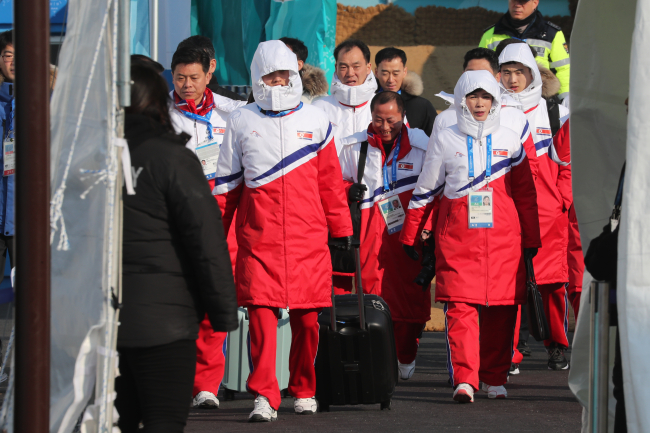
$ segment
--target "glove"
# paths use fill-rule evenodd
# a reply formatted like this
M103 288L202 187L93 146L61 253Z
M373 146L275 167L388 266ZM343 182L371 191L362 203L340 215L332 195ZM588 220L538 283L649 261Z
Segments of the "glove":
M413 260L417 261L419 259L419 255L415 249L415 247L411 245L408 245L402 244L402 246L407 255Z
M367 186L363 184L359 183L355 183L350 186L348 193L348 200L351 202L357 202L362 200L364 195L367 190Z
M523 255L524 253L524 259L527 260L531 260L536 256L538 252L538 248L524 248Z
M346 237L332 238L332 241L331 245L335 248L341 250L349 251L351 248L352 240L352 236L344 236Z

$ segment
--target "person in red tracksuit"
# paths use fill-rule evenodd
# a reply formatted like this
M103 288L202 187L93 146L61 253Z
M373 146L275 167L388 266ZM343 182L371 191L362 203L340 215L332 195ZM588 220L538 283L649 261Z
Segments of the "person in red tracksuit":
M448 366L451 382L454 387L453 400L460 402L473 402L480 381L489 398L507 398L505 386L512 354L513 333L518 305L526 302L524 258L532 258L541 246L535 185L519 134L500 125L501 95L498 84L488 71L466 71L458 81L454 93L457 124L446 128L431 138L424 165L411 200L400 239L408 255L413 258L414 246L434 205L434 198L442 195L433 218L436 264L436 301L445 303ZM478 306L482 306L479 323Z
M289 308L292 339L289 360L290 375L288 391L294 398L294 411L299 414L315 414L317 407L315 399L316 383L314 363L318 347L318 315L322 308L331 306L332 267L328 242L328 230L335 242L349 250L352 233L352 224L334 140L333 127L323 110L301 103L302 87L296 55L283 42L274 40L260 43L254 55L251 67L252 86L255 102L234 111L227 120L225 136L218 159L214 194L222 212L224 227L228 232L237 208L235 224L237 238L236 283L239 306L248 307L249 323L251 372L247 381L247 388L255 397L255 406L248 421L275 421L281 399L276 375L277 318L278 308Z
M537 283L544 302L545 311L550 330L550 338L544 341L548 354L548 368L552 370L564 370L569 368L569 364L563 352L568 346L568 323L569 303L567 291L569 281L569 260L568 253L570 233L569 211L573 203L571 180L570 149L568 138L568 109L559 105L560 128L554 140L546 102L542 97L542 88L543 84L540 71L528 45L523 42L509 44L504 48L499 57L502 86L512 93L511 96L519 101L528 119L538 158L538 174L535 182L537 194L542 247L533 262ZM513 357L513 364L518 360Z
M394 92L383 92L376 95L371 102L372 123L363 131L343 139L339 159L350 202L360 201L361 217L361 268L364 292L382 296L389 306L393 323L401 379L408 380L414 372L418 345L418 337L430 316L430 281L423 287L413 282L422 268L419 262L414 262L403 254L399 238L404 211L407 207L418 177L422 169L429 138L422 130L408 128L404 123L404 104L400 95ZM361 145L364 140L368 142L365 170L362 179L357 179ZM384 213L382 209L388 209L394 214L399 214L394 226L386 223L394 218ZM348 281L347 292L351 293L351 277ZM383 175L385 170L388 176L386 184ZM345 292L339 287L338 293ZM340 287L343 279L339 278Z

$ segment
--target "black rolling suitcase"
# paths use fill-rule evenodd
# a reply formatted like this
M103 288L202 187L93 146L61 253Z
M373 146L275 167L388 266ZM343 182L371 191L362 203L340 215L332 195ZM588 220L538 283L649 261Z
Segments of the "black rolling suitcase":
M360 261L359 250L355 247L357 295L335 295L332 290L332 308L324 309L319 318L320 325L318 355L316 361L317 386L316 393L320 411L328 411L331 405L381 404L381 409L389 409L398 378L398 371L396 351L392 320L388 306L381 297L374 295L363 295L360 274Z

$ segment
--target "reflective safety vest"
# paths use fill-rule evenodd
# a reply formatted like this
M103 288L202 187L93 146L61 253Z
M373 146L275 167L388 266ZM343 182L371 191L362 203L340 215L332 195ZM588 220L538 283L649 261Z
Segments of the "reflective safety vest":
M555 73L561 84L559 95L562 99L569 94L570 68L570 59L567 45L564 34L559 26L544 20L539 12L535 22L531 23L523 34L523 40L537 52L536 60L539 65L551 70ZM478 46L495 50L499 43L507 38L519 38L504 22L506 18L504 14L497 24L486 30Z

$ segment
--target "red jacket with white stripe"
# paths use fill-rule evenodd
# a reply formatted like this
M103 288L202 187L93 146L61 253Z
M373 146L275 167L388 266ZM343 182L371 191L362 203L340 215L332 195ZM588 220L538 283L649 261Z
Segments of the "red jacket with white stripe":
M393 320L420 323L424 323L430 319L430 289L424 290L413 282L422 267L419 261L412 261L403 251L399 241L400 231L389 234L378 203L387 198L398 199L403 209L407 208L418 177L422 170L429 138L421 129L410 129L403 125L401 134L399 154L397 156L396 187L388 193L384 191L383 176L383 166L388 158L389 178L392 182L392 161L395 156L395 148L386 157L380 136L374 134L371 125L366 132L358 133L343 139L341 152L339 156L344 179L349 187L352 183L362 183L368 187L361 202L361 247L360 251L364 292L382 296L389 306ZM363 179L357 179L359 158L361 143L366 140L369 144Z
M495 107L485 122L477 122L466 109L464 96L481 87L499 101L499 92L493 77L487 71L467 71L461 77L455 89L458 124L445 129L433 137L426 154L425 165L413 194L400 240L407 245L414 244L436 196L441 195L438 213L433 220L436 255L436 301L446 302L451 301L488 305L511 305L526 303L525 275L522 248L541 247L538 222L536 192L527 157L518 134L499 125L500 104ZM491 179L488 186L493 189L493 228L469 229L468 196L470 190L477 190L486 186L487 136L491 135L492 149ZM475 175L473 187L469 180L467 135L474 137L473 156Z
M569 136L559 133L554 143L546 102L542 97L543 82L539 69L527 44L513 44L506 47L500 55L499 64L515 61L521 63L530 69L533 80L522 92L510 95L521 103L529 123L538 158L538 174L536 184L542 247L533 261L537 283L546 284L568 282L568 272L567 255L569 231L568 211L572 203L570 163L566 162L569 145L562 142ZM568 109L560 105L560 120L562 125L568 117Z
M296 309L319 308L331 305L331 260L327 243L329 231L333 237L352 236L351 220L330 121L320 109L300 103L302 89L295 56L281 41L268 41L260 44L254 56L251 72L256 103L237 109L228 119L217 166L217 176L214 192L221 209L226 232L231 224L234 211L238 210L235 222L238 248L236 268L236 280L239 306L255 305ZM260 77L276 70L290 70L290 86L270 87L264 84Z

